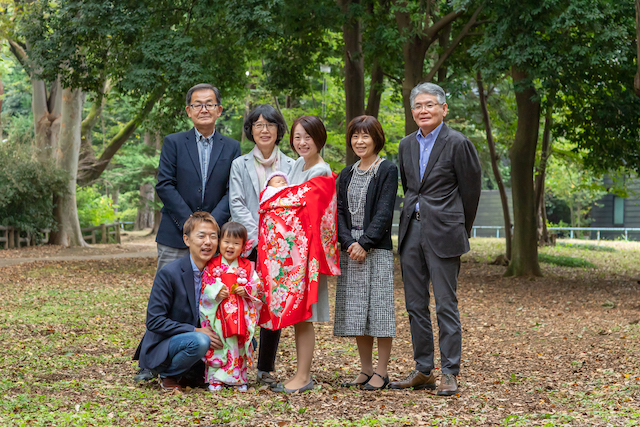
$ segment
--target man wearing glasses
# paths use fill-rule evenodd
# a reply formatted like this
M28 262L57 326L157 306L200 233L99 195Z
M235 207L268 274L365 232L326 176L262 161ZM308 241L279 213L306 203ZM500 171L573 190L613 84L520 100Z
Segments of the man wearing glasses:
M461 327L456 294L461 255L470 250L468 239L475 217L481 191L481 172L479 159L475 147L463 134L447 127L443 122L448 110L444 89L432 83L421 83L413 89L410 96L412 116L420 129L400 141L398 155L398 160L405 197L399 228L399 248L406 303L412 336L415 368L404 380L391 382L390 389L437 389L434 373L434 342L431 322L429 285L431 281L436 305L442 373L436 394L448 396L458 392L456 377L460 369L461 347Z
M183 226L193 212L202 211L210 212L220 227L230 219L228 194L230 169L234 159L241 155L240 143L215 131L215 123L223 111L219 89L209 84L202 83L194 86L186 94L186 111L194 126L189 131L170 134L164 138L158 169L158 182L155 188L163 204L161 221L156 238L158 254L157 272L170 262L184 257L189 251L183 240ZM141 369L134 379L138 381L154 379L155 372Z

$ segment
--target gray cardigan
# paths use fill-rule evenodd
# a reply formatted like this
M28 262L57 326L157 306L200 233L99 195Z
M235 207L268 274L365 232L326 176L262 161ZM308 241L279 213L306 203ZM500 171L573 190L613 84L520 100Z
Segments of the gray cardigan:
M229 181L229 204L231 216L231 220L243 224L247 229L248 235L248 239L254 239L253 247L257 247L258 239L259 201L259 195L261 191L252 153L248 153L235 159L231 166ZM294 162L294 160L280 152L280 171L288 174Z

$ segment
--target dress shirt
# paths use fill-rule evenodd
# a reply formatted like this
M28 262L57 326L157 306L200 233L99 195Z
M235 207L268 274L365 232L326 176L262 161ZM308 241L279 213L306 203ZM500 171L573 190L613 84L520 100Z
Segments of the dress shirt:
M422 133L421 128L416 135L416 138L419 143L420 147L419 155L420 177L421 181L423 180L425 171L435 142L443 125L442 121L435 129L425 136ZM416 203L415 211L418 212L419 210L419 203L420 202Z
M205 194L205 187L207 179L208 164L210 158L214 134L215 134L215 128L213 133L209 136L205 137L194 127L195 132L195 136L197 143L200 163L202 175L202 198L201 202L203 203Z
M196 305L199 307L201 292L203 275L203 271L200 271L194 262L190 254L190 259L192 267L194 278L195 297Z

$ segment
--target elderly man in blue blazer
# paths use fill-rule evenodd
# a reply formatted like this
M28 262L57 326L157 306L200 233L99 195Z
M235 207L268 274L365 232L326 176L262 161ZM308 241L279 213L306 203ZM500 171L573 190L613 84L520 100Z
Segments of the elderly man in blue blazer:
M215 130L215 124L222 112L220 92L217 88L209 84L198 84L188 91L186 97L186 111L194 126L191 130L168 135L164 139L158 170L158 182L155 188L159 197L163 203L162 216L156 239L158 250L158 270L173 260L183 257L188 251L182 239L182 229L185 222L194 211L209 211L221 227L230 217L228 193L231 164L241 154L239 142L223 135Z
M391 382L390 389L436 389L436 380L434 374L434 343L429 305L430 301L429 286L431 282L436 304L442 377L436 391L438 395L450 396L458 392L456 377L460 369L462 336L457 297L457 283L460 266L460 256L470 250L468 239L475 217L481 191L481 175L480 162L474 145L462 134L446 126L443 121L448 109L444 90L436 84L422 82L413 89L410 96L412 114L419 130L402 139L399 145L398 160L405 197L399 228L399 248L406 303L412 336L415 368L404 380Z
M204 364L198 369L197 364L210 348L222 348L222 342L210 327L200 328L199 315L199 302L202 283L202 274L207 263L217 250L219 228L214 218L207 212L196 212L185 222L183 240L189 251L185 256L170 263L156 274L148 302L146 324L147 330L140 345L137 357L141 368L160 373L160 384L164 390L182 390L181 378L194 368L196 372L192 376L203 382Z

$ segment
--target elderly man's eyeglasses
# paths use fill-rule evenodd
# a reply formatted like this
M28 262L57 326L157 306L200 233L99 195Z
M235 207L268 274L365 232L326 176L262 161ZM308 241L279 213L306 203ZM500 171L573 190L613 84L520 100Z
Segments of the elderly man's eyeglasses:
M216 103L207 103L205 104L191 104L189 105L192 109L196 111L200 111L204 108L207 110L212 110L220 105Z
M264 129L273 130L277 128L277 124L268 122L267 123L261 122L256 122L252 125L256 130L261 131Z
M428 110L432 110L442 104L436 103L429 103L425 104L415 104L412 109L412 110L420 112L421 111Z

